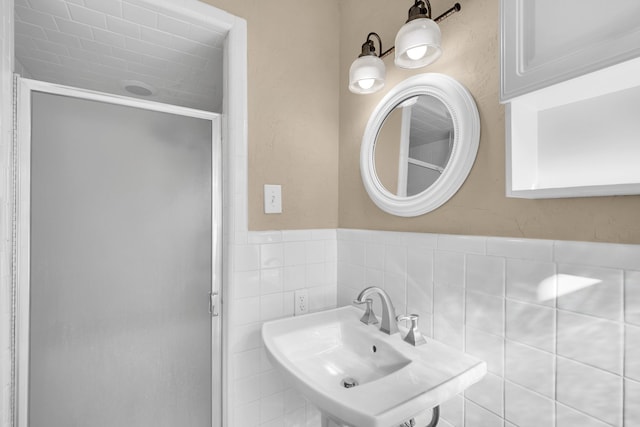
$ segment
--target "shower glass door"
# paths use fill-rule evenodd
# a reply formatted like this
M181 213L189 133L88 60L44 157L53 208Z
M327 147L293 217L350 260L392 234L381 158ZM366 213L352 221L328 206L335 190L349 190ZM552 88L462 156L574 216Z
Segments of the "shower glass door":
M81 92L59 88L53 92L29 89L30 151L20 147L20 163L31 172L21 182L21 208L28 211L28 230L22 232L24 246L28 246L28 266L22 261L19 297L21 342L19 392L19 425L33 427L173 427L177 426L208 427L220 424L220 330L210 294L219 290L220 163L219 116L202 112L191 117L186 109L143 108L145 103L129 104L121 98L87 97Z

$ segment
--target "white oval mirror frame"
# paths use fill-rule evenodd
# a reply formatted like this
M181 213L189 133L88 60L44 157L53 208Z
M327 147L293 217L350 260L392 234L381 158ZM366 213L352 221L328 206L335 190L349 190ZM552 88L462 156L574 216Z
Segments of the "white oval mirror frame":
M434 210L442 205L454 195L463 184L471 169L476 157L480 136L480 127L479 114L474 100L469 91L456 80L444 74L427 73L413 76L401 82L387 93L374 110L366 126L361 147L360 164L361 174L365 188L373 202L382 210L393 215L408 217L418 216ZM388 191L380 181L375 170L375 146L378 133L386 117L394 108L407 99L419 95L427 95L435 97L447 107L452 118L454 133L453 149L448 163L441 175L429 188L414 196L400 197Z

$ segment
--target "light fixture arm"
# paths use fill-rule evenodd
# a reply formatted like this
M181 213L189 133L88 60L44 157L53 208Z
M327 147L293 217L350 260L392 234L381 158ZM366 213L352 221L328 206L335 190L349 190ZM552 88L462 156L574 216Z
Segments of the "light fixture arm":
M393 51L394 47L393 46L386 51L382 51L382 44L380 36L376 32L372 32L368 34L366 41L362 46L362 53L358 56L375 55L381 58L383 58ZM379 45L379 52L381 52L379 55L376 55L375 50L374 42L371 37L377 38Z
M431 19L431 6L429 0L415 0L414 5L409 9L408 14L408 18L406 22L410 22L411 20L425 17Z
M431 19L432 13L432 9L429 0L415 0L414 6L410 7L408 14L409 16L407 22L418 18L425 17ZM452 7L436 18L434 20L435 22L439 22L445 19L451 15L461 10L461 6L460 3L455 3L453 7Z

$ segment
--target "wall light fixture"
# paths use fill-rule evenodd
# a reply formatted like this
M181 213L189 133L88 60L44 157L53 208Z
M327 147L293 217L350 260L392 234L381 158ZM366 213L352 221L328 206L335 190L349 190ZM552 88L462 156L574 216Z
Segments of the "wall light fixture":
M358 94L368 94L376 92L384 86L386 71L382 58L395 51L395 65L401 68L412 69L427 66L439 58L442 52L440 47L441 37L440 29L437 23L448 17L452 14L461 10L460 3L456 4L434 20L431 19L431 6L429 0L415 0L414 5L408 10L408 19L398 32L395 39L395 45L383 52L381 39L377 33L373 32L369 33L365 42L362 46L362 51L358 58L351 65L349 75L349 88L351 92ZM376 53L375 44L371 37L377 38L380 54Z

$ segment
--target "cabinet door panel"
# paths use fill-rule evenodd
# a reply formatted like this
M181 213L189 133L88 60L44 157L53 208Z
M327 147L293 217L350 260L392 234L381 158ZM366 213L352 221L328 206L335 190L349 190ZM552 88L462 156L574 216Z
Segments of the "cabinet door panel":
M501 100L505 102L515 97L633 58L640 56L640 2L636 0L617 0L611 3L593 0L501 0Z

